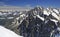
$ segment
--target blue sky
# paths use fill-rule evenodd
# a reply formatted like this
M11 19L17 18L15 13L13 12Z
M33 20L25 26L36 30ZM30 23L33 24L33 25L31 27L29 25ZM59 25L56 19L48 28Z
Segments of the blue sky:
M60 0L0 0L0 6L23 6L21 7L29 6L34 7L38 5L38 6L49 7L49 6L56 7L60 8Z

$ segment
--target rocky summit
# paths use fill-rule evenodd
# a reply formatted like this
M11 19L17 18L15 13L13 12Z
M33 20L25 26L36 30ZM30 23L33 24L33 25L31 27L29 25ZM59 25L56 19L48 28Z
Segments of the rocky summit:
M24 17L22 18L24 19L20 20L18 28L21 36L28 37L56 37L58 35L59 37L60 32L59 34L60 30L59 27L60 29L60 10L56 8L48 8L38 7L34 7L36 8L29 10L31 11L27 11L27 13L23 15ZM26 16L24 16L24 15L25 15Z

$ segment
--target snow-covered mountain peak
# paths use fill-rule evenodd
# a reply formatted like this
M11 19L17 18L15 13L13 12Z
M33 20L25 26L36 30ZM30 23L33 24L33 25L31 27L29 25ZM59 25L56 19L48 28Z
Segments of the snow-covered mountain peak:
M47 18L48 15L50 18L54 18L58 20L60 19L59 14L59 12L60 14L59 9L55 8L49 8L51 7L47 8L40 7L36 7L29 12L32 13L32 15L38 15L44 17L45 14Z

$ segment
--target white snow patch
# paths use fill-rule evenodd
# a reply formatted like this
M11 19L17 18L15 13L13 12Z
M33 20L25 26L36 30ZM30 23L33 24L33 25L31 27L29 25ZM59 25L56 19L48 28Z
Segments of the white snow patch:
M17 13L12 14L15 15L17 15Z
M58 22L58 20L52 19L50 19L51 21Z
M44 21L44 18L39 16L40 15L36 15L37 17Z
M27 15L23 14L21 15L19 16L22 17L26 16Z
M52 13L52 17L53 16L57 19L59 20L59 17L54 13Z
M0 15L4 15L1 13L0 11Z
M49 8L46 9L49 10Z
M18 20L19 20L20 17L15 18Z
M49 20L46 20L45 23L46 24Z
M37 13L36 9L34 13L37 14Z
M13 19L15 17L7 17L7 19Z
M8 13L3 13L3 15L6 15Z
M18 13L20 14L24 13L22 12Z
M23 37L18 35L17 34L10 30L5 28L2 26L0 26L0 37Z
M47 10L45 10L43 11L45 15L49 16L49 12L48 14Z
M60 27L58 27L57 30L60 31Z
M54 9L52 10L59 14L59 11L56 9Z

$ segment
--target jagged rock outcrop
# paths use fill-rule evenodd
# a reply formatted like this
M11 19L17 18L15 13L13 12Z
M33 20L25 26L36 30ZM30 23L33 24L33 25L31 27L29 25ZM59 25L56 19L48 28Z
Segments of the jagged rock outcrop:
M19 28L21 33L20 33L22 36L29 37L54 37L52 36L55 31L57 31L58 25L59 25L58 22L60 21L60 17L59 13L60 13L58 9L52 8L48 8L46 9L42 7L37 7L33 9L32 9L26 13L27 15L27 17L20 23ZM24 21L25 21L25 22L24 23ZM21 32L21 31L22 31L23 32Z

